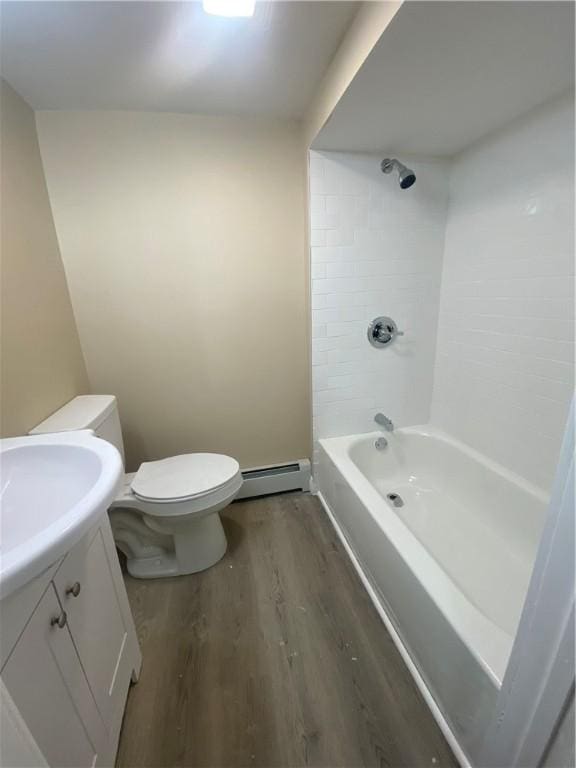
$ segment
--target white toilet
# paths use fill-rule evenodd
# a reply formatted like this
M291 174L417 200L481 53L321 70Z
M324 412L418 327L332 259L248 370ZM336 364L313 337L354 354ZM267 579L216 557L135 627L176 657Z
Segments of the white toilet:
M137 472L124 475L123 485L109 511L115 544L126 555L129 574L139 578L167 577L192 573L206 569L221 559L226 550L226 538L218 512L233 501L243 482L238 462L229 456L209 453L192 453L141 464ZM32 430L29 434L36 434L88 429L92 429L97 436L115 445L124 459L124 449L116 398L108 395L77 396Z

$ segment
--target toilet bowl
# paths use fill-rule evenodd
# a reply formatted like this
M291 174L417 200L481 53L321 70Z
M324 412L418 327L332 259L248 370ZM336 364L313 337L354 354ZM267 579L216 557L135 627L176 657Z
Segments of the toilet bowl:
M227 542L218 512L232 502L243 484L238 463L230 457L217 454L188 454L142 465L137 473L125 475L124 484L109 510L112 529L116 545L127 557L127 567L130 574L138 578L166 577L192 573L206 569L220 560L226 550Z
M109 510L112 531L117 548L126 555L128 573L137 578L171 577L202 571L219 561L226 552L227 543L219 512L234 500L243 482L238 462L228 455L209 453L191 453L143 463L136 473L126 473L121 487ZM124 448L115 396L89 395L76 397L31 431L35 434L87 429L116 446L124 459Z

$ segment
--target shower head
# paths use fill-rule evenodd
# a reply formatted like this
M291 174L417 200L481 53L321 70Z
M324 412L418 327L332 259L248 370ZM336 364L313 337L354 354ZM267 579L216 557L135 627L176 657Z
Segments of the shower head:
M402 189L406 189L410 187L415 183L416 179L415 173L396 159L385 158L381 163L381 169L383 173L387 174L391 173L395 168L399 174L399 184Z

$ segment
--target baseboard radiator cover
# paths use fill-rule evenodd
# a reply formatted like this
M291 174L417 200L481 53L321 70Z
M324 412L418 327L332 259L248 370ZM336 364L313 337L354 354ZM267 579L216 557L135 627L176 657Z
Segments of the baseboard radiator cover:
M241 470L244 481L236 499L249 498L295 490L309 491L311 474L310 461L306 459L301 459L291 463Z

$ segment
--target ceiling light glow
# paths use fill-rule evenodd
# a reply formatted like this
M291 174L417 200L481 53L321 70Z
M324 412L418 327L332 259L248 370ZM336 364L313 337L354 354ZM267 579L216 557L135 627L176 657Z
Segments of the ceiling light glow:
M207 14L228 17L249 17L253 16L255 9L255 0L203 0L203 9Z

